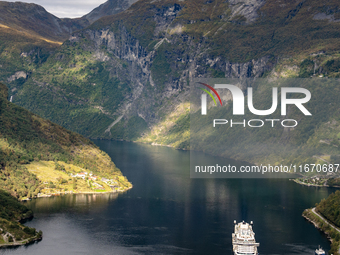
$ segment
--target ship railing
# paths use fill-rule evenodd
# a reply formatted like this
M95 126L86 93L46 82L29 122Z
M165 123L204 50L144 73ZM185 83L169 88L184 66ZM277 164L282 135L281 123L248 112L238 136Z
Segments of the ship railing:
M255 246L257 247L261 244L257 243L243 242L242 242L233 242L233 245L242 245L251 246Z

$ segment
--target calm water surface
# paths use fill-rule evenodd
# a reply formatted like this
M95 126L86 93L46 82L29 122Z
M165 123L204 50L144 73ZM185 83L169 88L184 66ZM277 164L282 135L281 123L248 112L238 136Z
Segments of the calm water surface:
M116 164L134 185L133 189L123 194L85 195L68 195L60 197L42 198L31 201L26 204L35 212L35 218L25 224L43 231L44 237L41 242L25 247L0 251L1 254L117 254L232 254L231 235L233 231L233 220L254 221L254 228L256 239L260 243L259 254L313 254L318 244L328 250L330 246L325 236L304 219L301 215L305 208L309 208L335 190L330 189L300 186L286 179L189 179L189 152L167 148L123 142L105 141L94 141L98 146L109 154ZM199 154L204 159L211 160L210 156Z

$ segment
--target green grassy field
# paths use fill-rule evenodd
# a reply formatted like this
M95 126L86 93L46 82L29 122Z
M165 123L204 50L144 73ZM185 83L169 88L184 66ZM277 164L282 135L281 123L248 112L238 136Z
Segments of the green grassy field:
M29 172L33 174L41 181L40 190L40 195L45 195L65 193L81 193L104 192L113 192L120 191L122 185L130 188L130 185L126 178L121 178L117 175L109 176L118 184L119 182L120 185L113 189L107 184L101 180L103 176L97 176L97 180L90 180L89 176L84 179L70 176L75 174L88 171L87 169L60 161L56 162L52 161L40 161L38 162L33 162L25 166Z

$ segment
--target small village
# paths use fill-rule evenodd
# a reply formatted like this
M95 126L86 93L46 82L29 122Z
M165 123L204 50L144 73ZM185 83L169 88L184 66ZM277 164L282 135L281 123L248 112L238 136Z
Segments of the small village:
M317 175L309 177L305 177L296 179L294 179L295 182L299 184L309 186L330 187L334 187L339 188L340 186L340 178L336 175L332 174L329 174L325 175Z
M295 179L295 183L296 182L303 185L312 186L327 186L327 182L329 178L330 177L322 176L311 176L313 177L308 177Z
M51 182L45 182L42 184L46 185L45 192L37 194L37 197L49 197L53 195L67 194L88 193L92 193L89 188L93 191L100 192L109 192L108 188L102 185L104 182L110 188L112 192L121 191L118 182L112 179L108 179L103 177L101 178L98 176L92 174L94 173L83 172L78 173L69 173L70 177L75 180L72 182L73 184L78 183L77 179L81 179L85 185L87 182L87 190L75 188L78 186L73 186L73 189L69 190L64 188L60 189L61 187L55 185ZM71 182L67 182L68 185ZM24 200L30 200L29 198ZM103 183L101 184L97 182Z
M125 186L122 185L126 179L114 173L108 175L104 173L92 172L91 170L87 170L83 168L61 162L47 161L41 161L27 165L29 171L37 176L41 183L38 191L35 196L38 197L47 197L55 195L69 194L92 193L115 192L121 192L125 190ZM28 200L25 196L22 200Z
M105 189L103 186L96 182L94 182L99 180L99 179L106 184L113 190L114 190L119 187L118 183L112 179L102 178L100 179L100 177L96 176L91 173L85 172L79 172L81 173L72 174L71 172L70 176L73 178L80 178L84 180L92 181L92 185L95 190L100 190Z

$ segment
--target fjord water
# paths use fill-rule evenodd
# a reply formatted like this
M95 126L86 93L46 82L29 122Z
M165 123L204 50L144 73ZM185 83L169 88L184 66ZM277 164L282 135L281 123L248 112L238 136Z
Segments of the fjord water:
M330 189L301 186L287 179L190 179L189 166L189 152L169 148L124 142L106 141L94 141L100 148L108 153L116 164L134 185L133 189L123 194L83 195L70 195L32 200L26 204L35 212L35 218L25 224L43 231L44 235L41 242L25 247L0 251L0 254L140 254L232 254L231 235L233 231L233 220L253 221L256 240L260 243L259 254L313 254L319 244L328 251L330 245L326 237L301 216L304 209L309 208L335 190ZM201 158L211 161L211 156L198 153Z

